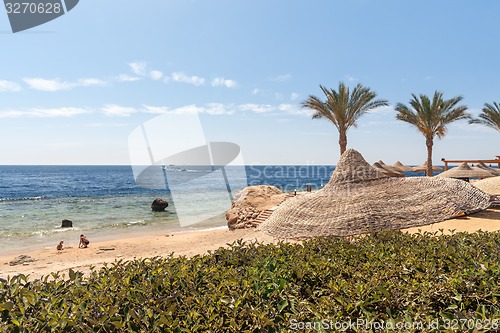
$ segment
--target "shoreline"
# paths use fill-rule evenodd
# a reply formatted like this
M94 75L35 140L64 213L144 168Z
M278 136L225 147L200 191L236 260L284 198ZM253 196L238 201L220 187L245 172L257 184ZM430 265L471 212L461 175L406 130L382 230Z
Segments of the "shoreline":
M143 224L130 225L125 227L113 227L87 230L78 228L60 228L55 232L51 234L41 236L31 235L28 237L23 237L15 236L5 239L3 244L0 244L0 257L16 254L23 251L28 252L36 251L41 248L56 246L62 240L66 246L77 246L79 241L79 235L83 234L88 237L90 241L97 242L105 241L123 238L129 238L137 236L148 236L154 234L168 233L173 234L191 232L203 231L221 228L227 228L227 222L219 216L217 216L199 225L181 227L177 221L174 223L167 223Z
M79 270L85 274L89 273L91 265L97 268L103 267L104 263L112 263L118 260L129 260L159 256L166 257L173 253L174 256L188 256L201 255L225 246L239 239L250 242L255 241L266 243L275 242L273 237L252 229L243 229L231 231L226 228L200 231L168 232L131 236L127 237L93 241L89 244L88 248L78 248L78 244L72 244L61 251L56 251L56 245L30 251L24 251L14 254L0 256L0 277L6 278L19 274L29 275L32 280L58 271L68 276L68 269ZM32 257L35 261L10 267L9 262L21 255Z
M77 242L68 244L63 251L56 251L56 245L33 250L21 251L5 255L0 255L0 277L5 278L20 274L29 275L30 281L59 271L67 277L69 269L78 270L87 275L92 265L97 269L101 267L106 263L110 264L118 260L129 260L159 256L165 257L170 255L191 257L197 255L203 255L241 239L246 242L275 243L281 240L254 229L240 229L231 231L226 227L219 227L202 230L187 230L175 232L152 230L148 232L132 234L119 238L124 235L106 236L94 240L90 238L91 243L88 248L79 249ZM500 208L490 208L484 211L471 215L465 218L458 218L424 226L401 230L409 233L430 232L440 234L440 229L447 235L453 230L457 232L500 231ZM37 261L10 267L9 262L21 255L26 255Z

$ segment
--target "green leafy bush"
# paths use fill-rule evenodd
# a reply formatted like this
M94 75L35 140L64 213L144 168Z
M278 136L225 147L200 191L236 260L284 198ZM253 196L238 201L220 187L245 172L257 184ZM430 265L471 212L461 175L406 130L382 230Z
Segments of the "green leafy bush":
M19 275L0 281L0 331L6 332L291 332L313 330L334 331L332 324L356 321L394 323L439 323L442 327L422 330L412 328L405 331L456 331L449 325L453 320L463 327L457 331L495 331L493 323L500 325L500 233L410 234L392 231L378 233L353 239L331 238L317 238L299 244L283 243L266 245L239 241L204 255L190 258L169 256L165 258L157 257L131 261L117 261L98 270L93 269L88 277L71 270L68 276L54 274L32 282L27 276ZM348 327L347 332L370 332L377 327ZM463 329L466 319L480 324Z

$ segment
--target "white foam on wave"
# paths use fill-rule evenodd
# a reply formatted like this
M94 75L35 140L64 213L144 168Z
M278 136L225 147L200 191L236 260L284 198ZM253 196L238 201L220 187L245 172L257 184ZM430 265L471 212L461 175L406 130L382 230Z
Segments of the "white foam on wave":
M125 223L128 225L132 225L141 224L145 224L145 221L141 220L136 220L138 221L130 221Z
M30 197L12 198L0 198L0 202L7 202L24 201L36 201L44 199L45 198L47 198L43 196L38 196L34 197Z

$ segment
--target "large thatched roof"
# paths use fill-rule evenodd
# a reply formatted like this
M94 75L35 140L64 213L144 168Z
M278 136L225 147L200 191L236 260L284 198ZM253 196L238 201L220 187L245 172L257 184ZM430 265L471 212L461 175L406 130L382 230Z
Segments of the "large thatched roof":
M500 196L500 176L495 176L497 177L493 177L476 181L472 184L476 187L489 194L493 196Z
M402 172L407 172L412 171L412 167L403 164L399 161L397 161L391 166Z
M500 170L489 167L485 164L483 162L479 162L477 165L477 167L488 171L492 173L492 174L496 176L500 175Z
M402 172L395 168L394 167L383 164L378 163L380 162L375 162L373 165L374 168L380 172L390 177L404 177L404 175Z
M493 176L492 172L479 168L475 167L471 168L465 161L457 167L452 168L437 175L437 177L460 178L488 178Z
M343 154L329 182L323 189L288 200L281 204L269 218L259 228L274 236L284 238L297 238L334 235L341 236L360 234L383 229L398 229L420 226L443 221L465 213L473 213L489 207L489 196L466 182L455 179L428 177L390 178L371 167L357 151L350 149Z

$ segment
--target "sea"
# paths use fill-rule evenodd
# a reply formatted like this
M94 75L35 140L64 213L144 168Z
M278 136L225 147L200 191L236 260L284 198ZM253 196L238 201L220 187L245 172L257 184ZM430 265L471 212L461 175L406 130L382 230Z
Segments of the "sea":
M313 190L321 189L329 180L335 166L301 165L245 166L208 167L192 166L158 166L150 173L145 172L139 167L121 166L0 166L0 256L47 247L55 247L60 240L64 240L66 246L78 246L79 234L85 234L91 241L112 239L134 235L155 233L164 234L223 228L227 227L224 212L231 208L231 200L238 191L249 185L273 185L286 192L304 191L309 184ZM153 212L150 205L156 197L167 201L169 205L164 212ZM72 220L73 228L61 228L62 219Z

